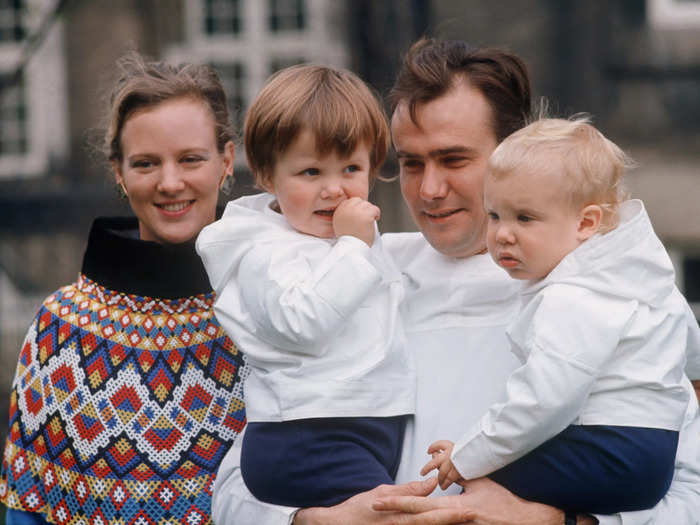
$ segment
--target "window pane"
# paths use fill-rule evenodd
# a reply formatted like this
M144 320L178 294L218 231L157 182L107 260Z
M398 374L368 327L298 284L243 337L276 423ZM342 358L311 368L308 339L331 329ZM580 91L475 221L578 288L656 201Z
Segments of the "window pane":
M268 23L270 31L274 32L283 31L297 31L305 29L306 25L306 4L305 0L268 0L269 15L268 16Z
M205 9L204 18L204 29L206 33L210 35L229 34L239 34L242 29L242 22L240 14L241 0L206 0L204 4Z
M24 30L22 26L22 18L23 0L0 0L0 42L16 42L21 41L24 37Z
M23 154L27 152L27 110L25 102L25 86L23 77L13 83L5 76L1 81L0 98L0 154Z

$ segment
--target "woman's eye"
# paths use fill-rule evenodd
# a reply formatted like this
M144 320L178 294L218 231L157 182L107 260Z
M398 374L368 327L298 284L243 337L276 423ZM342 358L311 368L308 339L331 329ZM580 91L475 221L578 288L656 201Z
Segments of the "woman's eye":
M148 159L139 159L130 162L130 166L131 168L140 169L146 169L150 168L154 166L154 162Z
M204 160L201 156L191 155L185 157L181 160L185 163L189 163L189 164L201 162Z

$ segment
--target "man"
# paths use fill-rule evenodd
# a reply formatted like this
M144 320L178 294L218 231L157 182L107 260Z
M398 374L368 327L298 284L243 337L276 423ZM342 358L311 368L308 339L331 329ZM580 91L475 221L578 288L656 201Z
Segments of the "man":
M421 233L384 235L385 241L405 275L407 290L405 317L408 343L413 351L418 377L416 415L406 434L398 483L414 480L427 458L427 446L436 439L459 435L484 413L488 406L502 398L507 377L519 364L511 354L503 331L517 309L517 295L514 282L490 260L485 243L486 215L482 205L482 187L487 159L498 143L514 130L521 128L530 112L530 89L526 68L520 59L509 53L491 49L472 49L462 42L419 41L410 49L392 91L392 137L399 161L402 195ZM342 523L450 524L471 521L487 524L531 524L595 523L597 518L566 516L561 510L523 500L485 478L465 483L464 494L425 498L435 487L435 479L390 487L384 486L354 497L335 507L300 510L293 519L296 525ZM700 423L694 398L682 434L674 480L667 497L656 507L648 511L598 517L602 523L696 524L700 510ZM214 493L214 517L219 525L231 523L286 523L295 510L269 506L251 500L240 479L235 448L221 466Z

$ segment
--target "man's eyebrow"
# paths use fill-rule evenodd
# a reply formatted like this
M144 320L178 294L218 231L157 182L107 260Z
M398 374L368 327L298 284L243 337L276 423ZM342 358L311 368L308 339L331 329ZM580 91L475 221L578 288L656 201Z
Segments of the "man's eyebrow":
M434 157L438 157L458 153L471 155L475 154L476 150L472 148L465 146L452 146L454 147L443 148L429 152L429 156Z
M458 153L470 155L475 155L476 149L465 146L455 146L451 147L438 149L428 152L428 157L438 157ZM398 150L396 154L398 158L422 158L424 155L415 154Z

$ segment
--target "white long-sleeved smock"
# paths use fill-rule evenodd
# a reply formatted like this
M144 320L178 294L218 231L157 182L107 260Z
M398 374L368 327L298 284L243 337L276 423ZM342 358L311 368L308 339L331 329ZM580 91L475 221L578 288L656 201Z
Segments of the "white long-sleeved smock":
M447 257L434 250L418 232L383 235L384 245L404 275L406 286L404 317L408 346L415 360L417 375L417 398L416 413L407 426L397 483L418 479L420 469L428 460L427 447L436 440L460 434L481 417L492 404L505 399L507 378L521 363L510 351L505 329L518 312L518 284L493 262L489 255L478 255L462 259ZM673 481L667 495L654 508L642 511L596 516L602 525L697 525L700 512L700 417L694 397L689 404L680 438ZM240 438L229 451L220 466L213 492L212 515L216 525L291 525L296 508L272 505L256 500L245 487L240 470ZM446 492L456 494L459 488L453 485ZM700 354L700 338L693 352ZM437 489L433 496L445 494ZM690 378L700 379L700 372Z
M522 310L508 330L513 352L526 362L508 378L506 400L495 405L456 442L452 454L452 462L463 477L470 479L486 475L524 455L571 424L628 426L680 430L690 395L684 383L688 331L686 302L675 286L673 267L664 247L656 236L641 201L633 200L621 204L619 226L609 233L592 237L570 253L543 280L527 283L522 292Z
M378 234L372 247L355 237L343 236L337 239L324 239L300 233L293 229L282 215L270 208L274 195L261 194L239 198L229 203L221 219L203 229L195 243L217 296L214 310L218 320L247 356L252 371L245 384L247 419L255 422L327 417L393 416L413 413L415 405L415 372L407 352L399 309L404 293L400 274L384 251Z

